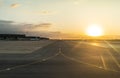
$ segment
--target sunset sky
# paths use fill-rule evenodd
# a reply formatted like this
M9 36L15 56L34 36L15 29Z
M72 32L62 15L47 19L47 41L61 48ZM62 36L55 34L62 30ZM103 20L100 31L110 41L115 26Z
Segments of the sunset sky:
M94 24L99 25L102 29L104 33L102 34L107 35L120 35L120 0L0 0L0 33L23 33L35 35L40 35L53 38L57 38L58 36L59 35L63 37L78 37L81 35L86 35L86 30L89 26Z

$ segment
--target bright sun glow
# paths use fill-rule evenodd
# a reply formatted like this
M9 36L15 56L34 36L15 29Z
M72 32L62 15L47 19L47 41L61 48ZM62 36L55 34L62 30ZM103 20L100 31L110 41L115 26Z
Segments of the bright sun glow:
M103 33L102 28L98 25L92 25L88 27L87 30L87 35L92 36L99 36L103 35Z

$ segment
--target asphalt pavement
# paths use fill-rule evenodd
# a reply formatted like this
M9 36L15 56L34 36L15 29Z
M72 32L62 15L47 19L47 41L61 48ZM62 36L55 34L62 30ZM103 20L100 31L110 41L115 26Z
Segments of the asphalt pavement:
M111 46L109 42L103 42L107 44L108 44L109 48L92 45L87 44L83 43L86 41L76 41L58 40L48 45L33 52L29 54L20 54L22 55L16 54L1 54L0 57L0 78L119 78L120 76L120 55L118 50Z

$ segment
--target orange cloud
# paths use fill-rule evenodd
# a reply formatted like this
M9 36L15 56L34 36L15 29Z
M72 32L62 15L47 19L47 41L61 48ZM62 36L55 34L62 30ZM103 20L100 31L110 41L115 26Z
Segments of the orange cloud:
M43 11L34 12L37 14L46 15L52 15L57 13L54 11L43 10Z
M20 6L20 4L16 3L12 4L11 3L11 8L16 8Z

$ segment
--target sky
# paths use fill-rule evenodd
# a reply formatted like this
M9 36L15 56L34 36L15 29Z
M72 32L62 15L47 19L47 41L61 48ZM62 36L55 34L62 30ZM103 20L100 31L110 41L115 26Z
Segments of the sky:
M104 32L104 35L120 35L120 30L119 32L120 26L120 21L119 23L120 17L120 0L0 0L0 33L24 33L28 35L38 35L53 38L57 38L61 37L66 38L79 38L81 34L82 35L86 35L86 31L87 27L93 24L95 24L100 25Z

